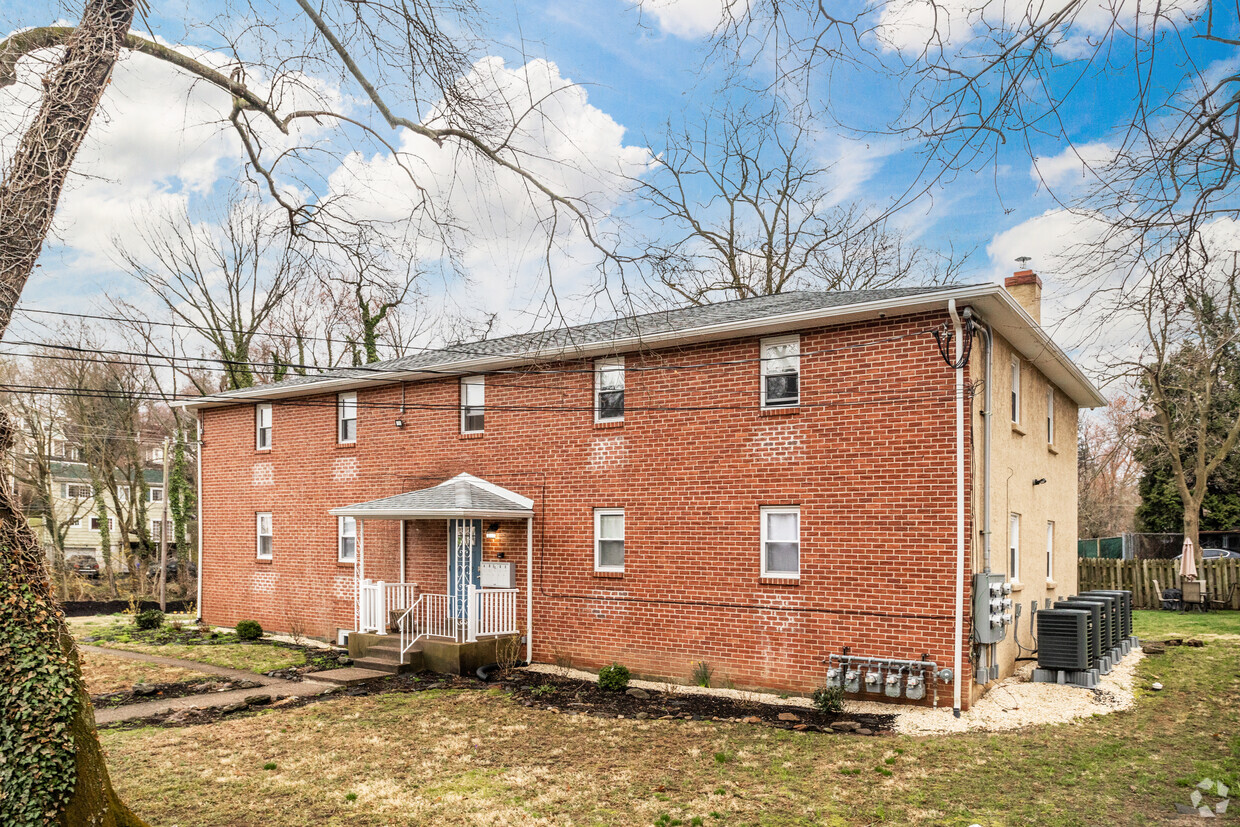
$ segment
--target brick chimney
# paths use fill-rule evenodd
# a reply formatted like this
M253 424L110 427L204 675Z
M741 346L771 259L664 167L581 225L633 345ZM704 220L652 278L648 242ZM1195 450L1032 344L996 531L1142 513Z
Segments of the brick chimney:
M1042 287L1042 282L1033 270L1022 270L1016 272L1005 280L1005 287L1010 294L1035 321L1040 324L1040 310Z

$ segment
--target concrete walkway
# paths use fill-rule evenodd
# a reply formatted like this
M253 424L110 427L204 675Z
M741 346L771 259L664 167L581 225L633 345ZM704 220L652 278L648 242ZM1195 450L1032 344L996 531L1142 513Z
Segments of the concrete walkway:
M78 650L89 654L110 656L168 666L172 666L220 676L235 680L245 680L260 684L267 693L303 697L313 696L335 687L330 684L309 680L291 681L246 671L190 661L116 649L78 644ZM96 709L95 718L98 725L146 717L178 709L221 707L244 701L246 697L264 693L258 688L249 688L154 700L117 707Z

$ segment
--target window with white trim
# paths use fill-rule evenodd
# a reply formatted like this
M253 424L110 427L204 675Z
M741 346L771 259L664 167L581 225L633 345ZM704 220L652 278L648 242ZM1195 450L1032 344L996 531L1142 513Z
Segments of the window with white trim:
M338 562L352 563L356 561L357 537L357 529L355 517L341 516L338 520Z
M601 572L623 572L625 560L625 523L624 508L598 508L594 510L595 558L595 570Z
M799 577L800 549L800 508L795 506L761 507L761 576L771 578L785 578L794 579Z
M1013 357L1011 363L1011 422L1018 424L1021 422L1020 414L1021 402L1021 367L1019 357Z
M255 410L256 426L256 450L270 449L272 445L272 405L267 403L257 405Z
M799 335L784 336L764 339L760 341L760 356L762 381L761 390L761 403L763 408L797 406L800 401L799 390L800 358Z
M595 360L595 422L623 421L625 404L625 365L623 356L622 357Z
M339 394L337 402L338 436L338 443L345 444L355 443L357 436L357 392L348 392Z
M92 516L90 519L90 531L100 531L101 520L96 516ZM108 516L107 523L109 531L114 530L114 519Z
M1054 445L1054 427L1055 395L1054 388L1047 388L1046 399L1046 433L1048 445Z
M268 512L258 512L256 516L256 558L271 560L273 556L273 531L272 514Z
M164 498L164 490L162 486L148 487L148 502L162 502Z
M1020 582L1020 563L1019 546L1020 524L1020 515L1016 513L1011 513L1009 521L1009 548L1008 575L1010 580Z
M462 377L460 381L460 421L461 433L480 433L484 431L485 406L485 376L474 376Z
M1055 525L1053 521L1048 521L1046 532L1046 581L1054 581L1053 572L1054 534L1054 529Z
M62 483L62 495L64 499L91 499L94 495L92 486L88 484L84 484Z
M150 536L153 541L158 542L162 540L163 535L162 531L166 531L170 542L174 542L173 525L171 521L162 521L158 519L152 519L150 522Z

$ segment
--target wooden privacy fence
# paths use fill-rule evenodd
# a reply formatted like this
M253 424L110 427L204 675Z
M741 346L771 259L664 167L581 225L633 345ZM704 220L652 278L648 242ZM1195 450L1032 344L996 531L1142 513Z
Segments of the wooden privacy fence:
M1161 595L1155 593L1153 581L1158 580L1160 588L1180 588L1179 561L1167 559L1145 559L1129 560L1080 558L1078 562L1079 592L1100 589L1121 589L1133 591L1134 608L1156 609L1161 606ZM1204 561L1199 571L1200 578L1212 599L1221 599L1228 594L1233 584L1240 584L1240 559L1212 559ZM1233 597L1229 608L1240 609L1240 585Z

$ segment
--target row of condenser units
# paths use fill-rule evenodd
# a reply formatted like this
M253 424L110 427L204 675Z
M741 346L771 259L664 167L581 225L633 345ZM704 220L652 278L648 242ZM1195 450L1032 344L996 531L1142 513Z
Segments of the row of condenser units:
M1034 673L1034 680L1095 685L1098 674L1106 674L1138 644L1132 629L1132 592L1125 590L1093 590L1059 600L1035 613L1038 669Z

